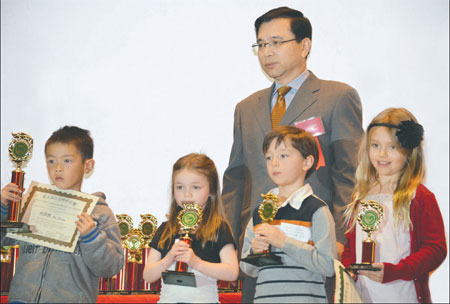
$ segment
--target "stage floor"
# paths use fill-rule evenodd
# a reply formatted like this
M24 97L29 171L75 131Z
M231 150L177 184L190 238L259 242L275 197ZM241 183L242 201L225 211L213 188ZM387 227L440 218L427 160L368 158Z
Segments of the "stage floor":
M159 299L159 295L155 294L137 294L135 295L99 295L97 303L156 303ZM241 303L241 293L237 293L231 292L233 293L219 293L219 299L221 303ZM7 296L1 295L1 303L7 303Z

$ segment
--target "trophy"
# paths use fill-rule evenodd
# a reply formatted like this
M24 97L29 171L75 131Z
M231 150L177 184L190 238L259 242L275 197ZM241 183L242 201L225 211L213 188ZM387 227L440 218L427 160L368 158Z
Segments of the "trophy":
M143 241L142 235L140 230L135 228L134 228L130 230L128 238L125 243L125 245L128 250L128 252L127 261L133 263L142 264L142 252L141 250L144 242Z
M122 291L127 290L127 286L126 282L129 265L127 261L128 257L128 251L127 244L128 236L130 232L133 228L133 220L129 215L125 214L117 214L116 217L118 221L118 224L121 237L123 250L124 260L124 264L121 270L116 276L114 289L117 291Z
M157 226L157 220L153 215L149 214L140 214L142 221L140 222L138 227L141 232L144 242L143 247L145 248L149 248L149 244L151 240L156 232Z
M116 217L118 221L118 224L121 237L123 244L127 240L129 232L130 232L133 227L133 222L132 218L128 215L124 214L117 214Z
M10 286L15 270L16 264L19 254L19 245L15 245L13 246L7 246L1 247L0 252L1 273L0 290L2 292L9 292Z
M202 207L194 203L183 204L183 209L179 213L177 218L180 225L180 241L183 241L190 245L192 244L192 239L189 235L190 233L194 233L202 219L203 210ZM194 273L190 272L187 272L188 266L186 263L181 262L177 262L175 267L175 271L166 271L162 273L163 281L166 285L167 284L196 287L197 286L195 278Z
M128 291L140 291L140 287L143 280L142 247L144 242L140 229L132 228L129 233L128 238L125 243L126 247L128 250L128 254L126 262L126 286Z
M27 134L23 132L12 133L13 138L9 146L9 153L11 161L15 163L16 169L12 171L12 175L11 182L17 185L23 191L24 178L25 172L20 168L30 159L33 148L33 139ZM1 230L5 230L8 232L31 232L27 223L21 222L22 218L20 214L21 210L21 199L16 201L10 201L8 212L8 217L7 222L1 222Z
M273 221L277 213L278 209L278 197L272 193L268 193L267 195L261 194L263 201L259 206L258 213L261 219L262 223L269 223ZM260 267L272 265L282 265L281 257L270 252L272 247L269 244L269 248L260 253L257 253L249 255L241 261Z
M138 227L141 233L143 241L142 250L142 265L145 267L150 249L150 242L156 232L157 226L157 219L153 215L149 214L140 214L142 221L140 222ZM140 290L152 290L152 283L149 283L142 279L140 284Z
M362 228L367 234L367 239L362 242L362 254L361 263L353 264L347 268L354 271L363 270L378 271L382 269L371 266L375 257L375 242L371 238L372 233L377 230L379 225L383 218L383 209L382 205L375 201L370 200L368 201L360 201L361 209L358 214L357 218L358 222Z

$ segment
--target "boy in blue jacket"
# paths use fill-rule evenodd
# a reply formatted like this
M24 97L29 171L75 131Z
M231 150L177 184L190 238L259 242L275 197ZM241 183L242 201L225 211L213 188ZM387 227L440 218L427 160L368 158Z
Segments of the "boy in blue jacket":
M99 282L100 277L110 277L119 272L123 265L124 260L119 230L113 212L101 197L90 215L86 213L80 214L76 223L80 238L73 253L64 252L42 246L7 238L3 231L1 237L1 246L20 245L19 256L16 266L15 274L12 280L8 299L10 303L48 302L95 303L97 299ZM48 173L51 183L61 189L81 191L81 187L84 175L90 173L94 167L93 150L93 141L88 131L74 126L66 126L53 133L46 143L45 148L46 161ZM17 185L10 183L3 188L1 194L1 220L6 221L9 201L21 199L22 192Z

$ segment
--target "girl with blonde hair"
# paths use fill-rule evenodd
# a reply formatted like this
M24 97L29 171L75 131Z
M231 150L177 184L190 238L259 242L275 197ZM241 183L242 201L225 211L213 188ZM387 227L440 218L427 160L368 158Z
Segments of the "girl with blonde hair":
M239 271L236 247L229 224L225 218L222 208L219 180L216 168L212 160L204 154L197 154L193 153L180 158L173 166L172 179L172 199L167 221L161 224L151 242L148 260L144 270L144 279L149 282L153 282L159 279L165 270L174 270L175 262L182 262L188 264L188 271L194 273L197 287L192 287L166 284L162 283L160 302L164 303L171 302L202 302L215 303L219 302L217 286L217 280L236 281ZM179 240L180 236L180 225L177 217L184 204L192 204L193 202L203 208L203 218L194 234L191 235L192 241L191 245Z
M359 155L359 164L356 171L356 182L352 197L352 201L346 208L345 217L347 224L347 240L342 258L343 264L347 267L354 263L361 263L362 253L362 241L368 237L357 222L357 217L361 207L360 201L374 200L383 206L383 218L378 228L370 237L376 242L375 260L374 267L380 271L359 270L354 276L366 302L432 302L428 284L429 273L437 268L445 258L447 251L443 220L435 196L422 183L425 176L425 166L422 146L423 128L409 111L403 108L388 108L376 116L371 122L361 143Z

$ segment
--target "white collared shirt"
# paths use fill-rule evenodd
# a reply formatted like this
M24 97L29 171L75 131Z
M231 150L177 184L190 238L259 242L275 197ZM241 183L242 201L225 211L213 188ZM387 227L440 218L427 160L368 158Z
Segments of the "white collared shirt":
M280 208L286 206L288 203L292 207L297 210L299 210L304 200L311 195L313 195L313 191L310 185L307 183L289 196L289 197L283 204L278 207ZM274 194L278 196L279 192L279 188L275 188L269 191L269 192Z
M287 236L302 242L307 243L311 240L312 233L311 232L311 225L304 226L303 224L293 223L290 221L281 220L277 225L272 225L278 228L281 232ZM309 184L306 184L300 188L289 196L289 198L278 207L280 208L284 207L288 204L293 208L297 210L301 208L303 201L310 196L313 195L313 190ZM269 192L277 195L279 194L279 188L274 188Z

